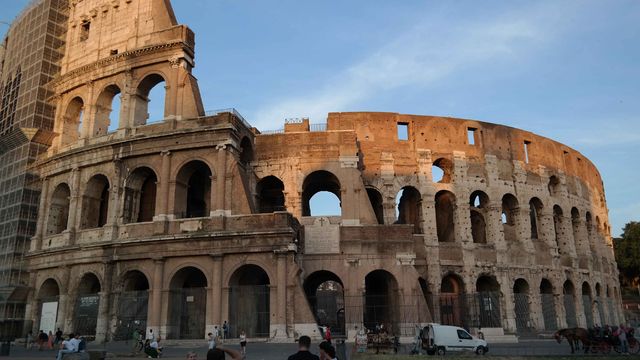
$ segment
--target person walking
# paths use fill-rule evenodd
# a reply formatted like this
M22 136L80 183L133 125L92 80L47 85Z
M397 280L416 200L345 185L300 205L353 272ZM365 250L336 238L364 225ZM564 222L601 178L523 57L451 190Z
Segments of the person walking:
M48 349L51 350L54 348L53 343L54 336L52 332L53 331L49 331L48 336Z
M298 344L298 352L289 356L287 360L320 360L318 356L314 354L312 354L309 350L311 344L311 340L309 336L304 335L299 337Z
M56 346L60 344L63 340L62 338L63 334L62 330L59 328L57 328L57 330L55 334L55 344Z
M246 347L247 343L246 334L244 330L241 330L239 337L241 349L241 354L244 356L242 357L246 356Z
M211 350L216 348L216 340L213 333L209 332L208 335L208 349Z
M624 325L625 324L620 324L620 326L616 332L616 334L620 342L621 348L621 353L626 354L628 354L628 345L627 330Z
M225 320L223 325L222 328L222 336L223 340L225 340L229 338L229 326L226 320Z

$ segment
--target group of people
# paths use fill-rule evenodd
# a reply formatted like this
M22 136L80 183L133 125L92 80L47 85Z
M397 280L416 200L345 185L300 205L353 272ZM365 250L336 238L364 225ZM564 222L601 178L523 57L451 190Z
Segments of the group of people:
M62 342L62 331L58 328L54 336L51 330L47 333L42 330L40 330L38 335L34 342L33 332L29 331L26 336L25 345L26 349L30 349L34 347L34 345L37 346L40 351L47 349L51 350L55 348L58 344Z
M602 326L596 325L592 328L588 328L589 338L594 339L598 339L602 340L607 339L614 339L620 346L620 352L624 354L628 354L630 341L635 341L634 334L635 330L631 327L627 327L623 324L619 324L621 325L618 327L606 325Z
M69 353L73 353L84 352L86 349L86 341L79 336L81 335L70 333L68 339L62 340L56 359L58 360L62 360L64 355Z

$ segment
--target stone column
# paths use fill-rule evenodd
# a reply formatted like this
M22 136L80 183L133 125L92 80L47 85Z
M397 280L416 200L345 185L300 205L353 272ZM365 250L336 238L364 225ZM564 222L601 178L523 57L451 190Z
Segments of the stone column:
M103 343L109 340L110 335L109 330L109 312L111 296L111 292L113 268L113 264L108 262L104 264L104 279L99 297L98 315L96 329L96 341L99 343Z
M494 245L497 251L506 251L506 243L504 239L504 234L503 226L500 219L501 217L502 207L501 203L497 202L493 202L487 205L486 218L486 229L487 243Z
M211 257L213 261L213 266L211 266L211 270L208 277L208 281L205 317L206 317L206 333L212 332L217 325L218 329L222 329L221 312L222 291L221 284L222 260L222 256L212 254Z
M79 168L74 168L71 173L71 189L70 205L68 218L67 231L71 232L69 243L71 245L75 243L75 234L77 231L80 212L82 205L81 182L81 172Z
M534 245L531 240L531 229L530 208L527 203L527 207L520 206L516 211L516 234L517 238L523 245L527 252L535 253L535 249ZM534 259L531 263L535 263Z
M177 115L177 104L178 92L179 86L178 86L181 58L174 56L168 59L171 66L170 75L170 79L166 79L166 87L165 110L165 118L176 119Z
M277 303L275 324L270 327L276 330L275 337L280 338L287 337L286 315L287 311L287 304L286 300L287 296L287 269L288 255L286 251L281 252L276 252L277 264L277 272L276 295Z
M515 300L513 292L513 284L511 283L508 275L503 275L500 280L500 290L504 296L500 299L503 310L501 315L504 322L502 325L507 331L512 332L516 332L515 307Z
M154 221L165 220L168 215L169 209L168 210L169 202L169 196L171 165L171 151L163 151L160 153L161 157L161 164L160 177L158 180L160 186L157 194Z
M153 259L154 263L154 270L153 274L150 301L148 308L147 325L147 334L149 329L153 329L156 334L160 333L162 306L162 292L164 272L164 265L165 261L163 258Z
M212 191L211 198L211 207L216 210L211 211L211 216L224 216L228 214L225 208L225 192L227 157L226 144L221 144L216 147L217 152L218 150L215 177L216 178L215 185L215 191Z
M42 189L40 194L39 209L39 216L37 220L37 224L36 233L33 239L31 247L32 250L40 250L42 247L42 240L44 236L46 219L48 218L49 210L49 206L47 206L48 197L50 182L47 178L42 178Z

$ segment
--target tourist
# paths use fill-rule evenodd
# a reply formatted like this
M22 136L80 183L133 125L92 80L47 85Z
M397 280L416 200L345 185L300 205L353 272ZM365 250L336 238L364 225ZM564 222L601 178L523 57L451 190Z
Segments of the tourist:
M61 360L64 355L64 354L76 352L76 348L74 347L74 343L72 340L76 339L73 333L69 335L69 339L67 340L62 341L61 345L61 349L59 350L56 358L57 360Z
M29 331L26 336L25 341L25 348L29 350L30 349L32 348L33 344L33 338L32 331Z
M216 342L218 341L220 336L220 332L217 325L215 327L214 325L213 336Z
M331 344L330 343L326 341L322 341L319 345L319 359L322 360L330 360L330 358L328 356L328 350L331 346Z
M319 360L318 356L311 353L309 350L311 343L310 337L306 336L301 336L298 341L298 352L288 357L288 360Z
M146 338L149 342L156 340L156 337L154 333L153 334L153 329L150 328Z
M145 348L145 354L147 354L149 359L150 358L158 358L160 357L162 353L162 349L159 345L160 337L156 338L158 340L154 339L148 343L150 344Z
M232 360L242 360L243 358L241 354L238 351L230 349L219 347L218 348L210 350L207 353L207 360L224 360L225 358L225 353L229 355L231 359Z
M209 332L208 335L208 349L211 350L215 348L216 346L216 340L214 336L213 337L213 333Z
M621 353L626 354L628 354L628 347L627 330L624 325L625 324L620 324L620 326L616 331L613 336L617 336L620 342L621 348Z
M38 337L38 345L39 351L42 351L44 345L45 347L47 343L48 345L48 337L46 333L42 330L40 330Z
M222 334L223 340L229 338L229 326L226 320L225 320L223 325L222 328Z
M189 360L197 360L197 354L195 352L191 351L187 353L186 359Z
M55 334L55 345L57 345L61 343L63 339L62 340L63 333L61 329L59 328L57 328L57 330Z
M51 350L53 349L53 342L54 336L52 332L53 331L49 331L48 336L48 349Z
M244 357L246 354L246 347L247 343L246 334L244 330L241 330L240 333L239 338L240 340L241 352Z
M328 326L326 326L325 329L325 339L330 345L332 340L332 339L330 327Z

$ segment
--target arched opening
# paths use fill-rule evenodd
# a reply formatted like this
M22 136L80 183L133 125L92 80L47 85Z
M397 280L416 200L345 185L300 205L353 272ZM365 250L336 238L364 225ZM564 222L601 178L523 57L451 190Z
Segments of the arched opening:
M121 279L121 291L118 296L117 326L114 335L114 340L128 340L135 329L145 332L148 308L149 290L149 283L147 277L141 272L137 270L133 270L125 273Z
M176 339L205 339L205 317L207 300L207 293L206 289L208 285L207 279L202 271L194 267L186 267L181 269L175 274L171 280L170 285L169 318L168 331L169 338Z
M286 211L285 203L284 186L283 182L275 176L267 176L259 181L257 184L257 200L260 213L271 213L277 211Z
M605 315L604 300L602 292L602 287L600 283L596 283L595 289L596 291L596 298L595 300L597 304L596 309L595 309L597 312L594 317L594 321L596 324L601 326L605 324Z
M364 327L372 331L376 330L376 325L383 325L392 334L399 334L398 311L398 286L395 277L390 273L384 270L375 270L366 275L365 280L365 290Z
M549 178L548 187L549 194L552 196L555 196L559 194L560 184L560 180L554 175Z
M209 216L210 212L211 186L212 172L207 164L199 160L195 160L184 165L180 170L176 178L175 191L175 215L181 218L192 218Z
M48 236L62 233L66 228L67 230L70 202L70 189L68 185L63 182L56 187L52 195L48 210L47 229L46 233Z
M158 74L150 74L141 81L137 89L136 94L132 99L132 103L134 118L134 126L139 126L154 122L162 121L166 116L165 106L166 94L166 87L164 78Z
M341 186L337 177L328 171L320 170L309 174L304 180L302 190L302 216L341 216Z
M251 161L253 161L254 157L254 153L252 144L251 140L247 137L244 137L241 142L240 145L240 163L244 166L246 167L250 165Z
M436 194L435 199L436 221L438 240L440 242L455 242L454 213L456 199L454 194L448 191L441 191Z
M378 224L384 224L383 200L381 195L379 191L370 187L366 187L368 197L373 209Z
M542 211L543 205L540 199L534 197L529 201L530 209L531 236L532 239L540 239L540 227L542 216Z
M476 283L477 299L478 300L477 305L479 317L479 326L483 328L490 328L501 327L500 302L500 288L499 284L494 276L483 275L478 278Z
M594 327L592 303L593 304L592 294L590 285L586 282L583 282L582 287L582 297L583 309L588 329Z
M448 159L444 158L440 158L433 162L432 169L432 181L435 183L451 183L452 177L453 163Z
M304 280L304 288L307 299L315 316L316 322L319 326L329 326L333 335L345 335L345 309L343 285L341 279L335 274L329 271L321 270L311 274Z
M587 240L589 244L591 251L591 252L595 252L593 237L593 226L594 228L593 220L592 216L590 212L586 212L585 219L585 224L587 232Z
M567 246L566 242L562 240L563 234L562 229L563 231L563 212L559 205L555 205L553 208L554 230L555 238L559 253L561 254L565 254L566 246Z
M461 278L457 275L453 274L448 274L442 279L441 283L439 300L440 314L440 322L445 325L465 326L466 310L464 294L464 285Z
M580 215L578 210L575 206L571 209L572 229L572 233L574 242L577 246L578 249L582 250L583 240L580 233L580 227L582 226L581 221Z
M110 85L103 90L96 103L96 112L92 132L92 136L100 136L117 130L119 125L121 106L121 91L119 87L115 85Z
M76 303L75 318L75 323L73 328L76 334L87 337L92 337L96 335L96 329L98 317L98 313L100 298L99 293L101 290L101 285L99 280L95 274L91 273L87 273L82 277L78 287L78 295Z
M396 222L398 224L414 224L414 233L418 234L422 233L422 205L421 195L418 190L410 186L408 186L401 189L397 196L399 199L397 207L398 218Z
M231 329L231 337L238 337L240 332L244 330L247 337L268 337L270 328L270 281L267 273L260 266L249 264L241 267L234 272L229 281L229 318L230 324L236 324Z
M60 292L58 284L54 279L48 278L41 286L37 294L37 299L39 303L40 319L38 328L48 334L49 331L56 333L56 327L58 308L58 303Z
M531 319L529 301L529 285L527 281L523 279L517 279L514 284L513 288L514 300L514 308L516 324L516 327L518 334L530 334L534 331Z
M540 285L540 293L542 309L544 325L546 331L558 330L557 318L555 304L553 287L551 283L548 279L542 279Z
M577 326L576 310L575 301L575 290L573 285L571 281L567 280L563 285L563 295L565 312L567 327L572 328Z
M474 243L486 244L486 223L485 218L486 212L486 208L489 203L489 199L486 193L480 191L476 191L471 194L469 206L470 206L470 215L472 238Z
M148 222L152 221L155 214L155 210L157 187L157 178L154 171L147 167L142 167L134 170L127 179L125 187L123 219L125 223Z
M84 101L79 97L74 97L67 106L67 108L63 120L64 123L62 127L63 128L61 136L61 144L64 145L72 143L81 138L83 134L82 129L83 129L84 107Z
M519 207L518 201L514 195L510 194L505 194L502 199L502 220L505 242L513 242L517 241L517 230L516 223L517 225L518 205Z
M108 179L103 175L94 175L89 181L86 186L85 192L82 201L82 206L81 229L88 229L99 228L105 226L108 220L108 215L110 187Z

